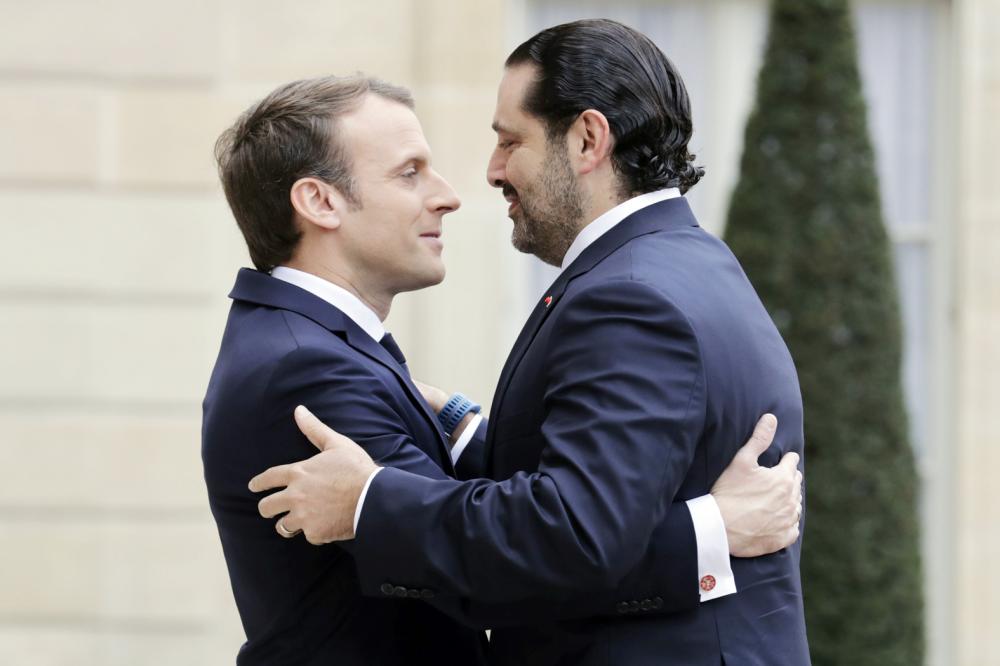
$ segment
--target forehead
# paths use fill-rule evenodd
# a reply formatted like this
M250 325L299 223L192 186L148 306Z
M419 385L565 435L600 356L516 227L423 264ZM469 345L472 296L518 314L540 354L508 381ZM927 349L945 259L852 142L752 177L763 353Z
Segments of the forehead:
M366 164L384 166L389 166L409 156L429 159L429 149L418 119L411 109L400 103L369 93L356 109L342 116L339 123L341 140L355 165Z
M525 131L535 125L541 126L540 121L526 113L522 107L525 95L536 77L537 69L533 64L522 64L506 68L498 89L496 109L494 115L494 129L512 131Z

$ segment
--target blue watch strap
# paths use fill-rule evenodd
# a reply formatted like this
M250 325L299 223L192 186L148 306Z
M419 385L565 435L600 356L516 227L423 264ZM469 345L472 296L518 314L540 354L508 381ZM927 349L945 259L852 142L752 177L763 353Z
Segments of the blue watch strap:
M437 416L440 423L446 434L450 436L454 430L466 415L471 412L478 413L481 411L481 406L473 402L461 393L455 393L448 400Z

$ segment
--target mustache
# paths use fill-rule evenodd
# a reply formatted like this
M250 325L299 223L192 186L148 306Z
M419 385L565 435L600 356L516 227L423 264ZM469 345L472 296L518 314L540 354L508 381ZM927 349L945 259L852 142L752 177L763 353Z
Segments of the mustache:
M515 188L512 187L509 183L505 183L502 187L502 193L504 197L517 196L517 192Z

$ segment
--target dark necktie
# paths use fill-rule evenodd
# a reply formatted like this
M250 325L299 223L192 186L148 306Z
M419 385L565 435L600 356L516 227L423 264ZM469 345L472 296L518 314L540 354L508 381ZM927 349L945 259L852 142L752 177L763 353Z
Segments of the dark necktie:
M390 333L386 333L379 342L399 364L408 375L408 370L405 357L400 348Z

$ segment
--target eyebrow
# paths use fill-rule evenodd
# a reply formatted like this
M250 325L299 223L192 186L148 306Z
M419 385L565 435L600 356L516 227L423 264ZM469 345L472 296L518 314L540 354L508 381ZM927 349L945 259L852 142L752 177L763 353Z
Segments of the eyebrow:
M413 164L421 166L429 164L430 160L428 155L417 153L413 153L395 163L391 170L397 170L408 165Z
M498 133L502 133L513 134L513 130L510 129L502 125L497 121L493 121L491 126L492 130Z

